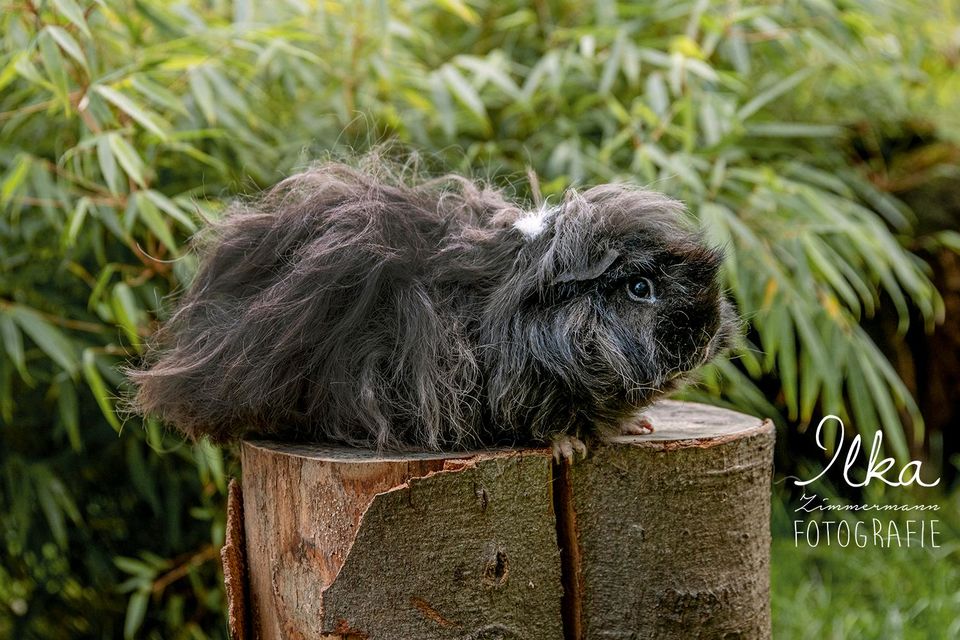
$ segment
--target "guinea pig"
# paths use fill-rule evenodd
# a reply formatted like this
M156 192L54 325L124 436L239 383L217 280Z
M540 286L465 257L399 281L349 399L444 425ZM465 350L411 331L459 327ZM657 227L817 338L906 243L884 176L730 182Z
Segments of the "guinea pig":
M218 443L250 435L386 449L457 450L488 446L533 444L564 436L576 439L634 430L641 410L727 346L737 323L717 276L723 257L684 222L682 204L659 193L614 183L566 193L558 204L525 210L498 191L454 175L410 185L370 172L331 162L286 179L256 201L236 203L197 243L201 261L196 277L156 336L144 366L129 373L136 388L134 409L158 417L194 439L207 436Z

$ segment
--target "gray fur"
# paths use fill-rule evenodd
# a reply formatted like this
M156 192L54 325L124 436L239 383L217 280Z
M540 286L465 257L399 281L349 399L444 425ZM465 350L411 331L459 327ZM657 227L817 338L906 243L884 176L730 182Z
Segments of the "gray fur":
M137 387L134 407L174 425L194 439L206 435L219 442L251 434L389 448L455 449L542 441L556 434L586 435L615 430L658 396L677 387L678 375L699 366L727 344L734 318L716 279L722 256L683 223L681 204L658 193L619 185L605 185L569 194L526 232L514 224L527 213L497 191L454 176L410 186L333 162L287 179L254 203L236 204L200 243L201 263L197 277L159 333L145 368L129 373ZM640 274L655 282L656 301L634 301L626 294L626 281Z

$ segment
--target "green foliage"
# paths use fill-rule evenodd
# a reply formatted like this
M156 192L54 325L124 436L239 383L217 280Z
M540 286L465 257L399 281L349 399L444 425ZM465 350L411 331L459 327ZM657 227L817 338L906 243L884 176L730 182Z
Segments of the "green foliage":
M923 440L922 422L908 390L858 321L892 304L904 329L913 315L931 324L942 307L917 258L906 249L912 213L865 178L845 151L858 126L892 126L907 114L944 125L943 139L956 138L956 74L949 73L950 4L855 1L575 3L467 2L291 2L281 5L105 0L0 0L0 418L0 555L0 634L48 638L82 636L200 637L223 634L222 603L214 552L221 539L225 473L236 470L214 448L184 446L158 426L117 412L124 385L118 367L136 358L163 312L165 297L189 280L195 261L184 249L184 241L233 194L254 192L331 151L393 140L432 152L425 163L518 185L529 167L537 172L545 196L575 185L622 179L649 185L684 199L714 241L730 247L725 278L757 341L706 373L702 393L752 411L806 422L816 410L841 414L867 435L882 426L898 456ZM752 381L770 373L781 383L769 400ZM918 44L914 31L923 28L931 40Z

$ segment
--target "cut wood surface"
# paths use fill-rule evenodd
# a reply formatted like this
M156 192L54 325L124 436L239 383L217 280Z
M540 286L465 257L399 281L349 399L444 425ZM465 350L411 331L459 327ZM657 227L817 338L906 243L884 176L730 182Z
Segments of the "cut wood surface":
M770 423L722 409L689 403L661 402L647 411L657 429L650 435L613 438L571 465L553 465L548 449L495 450L464 454L415 453L381 454L346 448L251 441L243 443L243 507L250 620L254 637L265 639L389 639L756 638L769 638L769 494L773 433Z

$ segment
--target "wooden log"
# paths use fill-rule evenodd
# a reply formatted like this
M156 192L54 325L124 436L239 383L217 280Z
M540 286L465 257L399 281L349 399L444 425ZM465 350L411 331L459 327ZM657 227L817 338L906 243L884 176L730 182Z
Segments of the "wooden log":
M648 436L614 438L583 462L561 471L560 481L572 484L572 498L568 513L579 547L579 612L582 637L611 639L654 638L765 638L770 636L769 588L769 518L774 432L772 424L741 414L699 404L664 401L646 412L657 429Z
M243 507L250 624L254 638L302 640L417 639L745 638L769 638L769 494L773 433L770 423L705 405L663 401L648 412L657 429L652 435L615 438L573 464L554 465L548 450L495 450L466 454L377 454L353 449L253 441L243 443Z
M495 451L460 457L418 454L381 456L362 451L248 442L243 447L246 532L254 625L260 638L561 638L559 609L561 586L551 502L551 459L546 451Z

